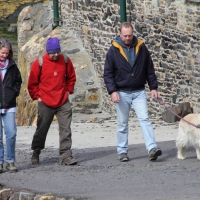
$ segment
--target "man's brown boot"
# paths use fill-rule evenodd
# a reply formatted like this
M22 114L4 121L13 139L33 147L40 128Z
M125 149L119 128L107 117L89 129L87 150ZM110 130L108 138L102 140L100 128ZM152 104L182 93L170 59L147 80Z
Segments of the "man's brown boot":
M14 162L12 163L6 163L6 169L10 172L17 172L18 171L17 167L16 167Z
M61 161L61 165L76 165L77 164L77 160L75 159L71 156L69 157L68 157L64 159Z
M35 165L39 163L39 156L41 152L41 150L33 150L33 154L31 160L32 165Z

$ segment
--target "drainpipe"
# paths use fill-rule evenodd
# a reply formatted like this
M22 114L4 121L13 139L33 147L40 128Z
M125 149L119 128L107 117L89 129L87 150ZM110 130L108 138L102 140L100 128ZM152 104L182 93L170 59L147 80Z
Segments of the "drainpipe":
M126 0L119 0L120 2L120 9L121 23L126 22L127 18L126 17Z
M53 30L54 29L58 26L59 26L59 11L58 4L58 0L53 0L53 8L54 18L54 22L52 26Z

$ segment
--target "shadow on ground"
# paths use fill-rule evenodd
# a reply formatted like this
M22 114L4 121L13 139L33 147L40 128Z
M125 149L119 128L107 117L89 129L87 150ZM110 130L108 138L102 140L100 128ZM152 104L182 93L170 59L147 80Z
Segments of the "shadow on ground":
M155 162L149 162L147 153L143 144L135 145L130 145L129 152L130 161L123 163L119 162L116 152L116 147L93 148L89 149L73 149L73 154L78 160L78 165L72 166L61 166L59 163L58 150L49 148L42 151L39 165L33 167L30 163L31 153L30 148L22 151L18 150L17 155L17 165L19 169L19 173L11 174L7 172L1 174L1 184L11 187L21 189L26 189L40 193L52 193L58 196L67 197L72 196L76 198L89 199L105 199L109 200L126 199L135 199L168 200L199 199L200 195L199 188L199 163L196 158L195 150L191 148L187 150L188 159L184 160L177 160L176 156L175 141L163 142L158 143L163 151L163 155Z

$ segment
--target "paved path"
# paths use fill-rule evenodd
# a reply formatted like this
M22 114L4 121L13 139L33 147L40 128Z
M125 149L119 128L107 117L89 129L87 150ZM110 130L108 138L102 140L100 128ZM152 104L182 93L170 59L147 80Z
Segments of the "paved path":
M148 162L148 156L143 141L142 135L136 119L130 119L129 152L130 161L125 163L119 162L116 152L116 137L115 132L116 128L116 120L103 120L99 123L90 122L90 118L86 119L84 115L82 120L75 119L72 124L73 136L73 154L78 160L78 165L74 166L60 166L58 154L58 127L56 121L52 124L47 138L46 147L41 154L41 163L37 166L31 166L30 162L31 154L30 144L35 127L18 127L17 146L17 164L19 171L18 173L12 173L6 172L0 175L0 183L12 188L25 189L40 193L50 193L62 197L73 197L77 199L104 200L189 200L200 200L200 190L199 163L196 158L195 151L190 147L187 153L188 159L181 161L176 158L175 140L177 131L177 124L168 126L162 126L154 124L155 135L159 146L163 151L163 155L155 162ZM84 119L86 123L78 123Z

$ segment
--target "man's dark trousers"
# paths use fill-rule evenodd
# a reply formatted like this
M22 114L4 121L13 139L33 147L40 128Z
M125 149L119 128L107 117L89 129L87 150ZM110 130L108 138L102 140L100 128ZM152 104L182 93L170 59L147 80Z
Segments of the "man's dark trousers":
M59 149L60 159L61 161L66 158L72 156L71 146L72 144L71 133L71 129L72 111L71 104L68 99L63 105L58 108L54 108L46 106L42 101L38 101L38 111L37 128L32 141L32 147L31 145L32 150L40 150L44 149L45 145L46 137L49 129L54 117L55 114L56 116L58 121L59 129L60 144Z

